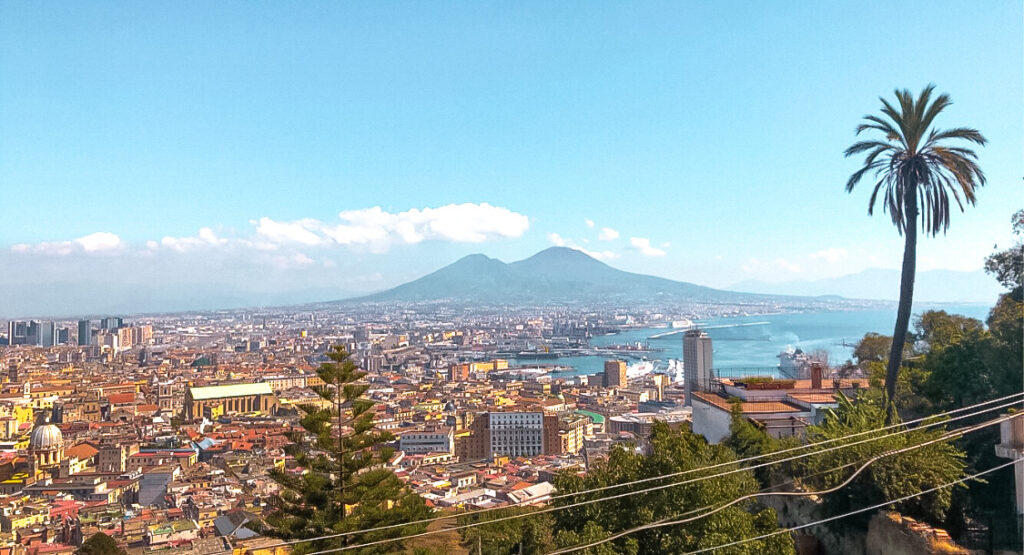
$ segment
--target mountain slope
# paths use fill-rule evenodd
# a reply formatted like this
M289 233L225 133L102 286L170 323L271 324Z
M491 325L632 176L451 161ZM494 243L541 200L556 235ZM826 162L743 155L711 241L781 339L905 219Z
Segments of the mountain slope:
M523 260L507 264L480 254L468 256L421 278L382 292L356 299L360 301L424 301L445 300L490 303L522 303L637 302L664 300L718 302L745 302L766 299L768 296L718 290L689 283L622 271L594 259L579 251L563 247L552 247Z

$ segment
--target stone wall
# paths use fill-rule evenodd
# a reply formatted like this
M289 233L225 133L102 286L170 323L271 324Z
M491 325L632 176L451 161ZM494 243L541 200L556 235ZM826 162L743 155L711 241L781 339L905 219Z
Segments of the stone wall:
M969 555L969 551L955 544L944 530L933 528L926 524L893 512L879 512L871 518L865 543L865 555L930 555L934 554L951 555Z
M841 555L967 555L971 552L955 544L944 530L936 529L909 517L904 517L898 513L882 511L872 517L866 530L849 530L845 533L837 533L825 525L821 525L803 529L795 535L799 555L816 555L820 554ZM787 528L822 519L820 502L815 496L805 497L768 497L762 502L776 510L780 527Z

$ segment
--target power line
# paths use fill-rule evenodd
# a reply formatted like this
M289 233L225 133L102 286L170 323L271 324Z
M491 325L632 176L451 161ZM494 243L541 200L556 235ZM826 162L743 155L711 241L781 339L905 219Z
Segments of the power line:
M685 555L695 555L764 539L778 535L812 527L858 514L874 510L947 488L982 476L1020 462L1019 460L1015 459L969 476L946 483L917 493L886 501L878 504L848 512L843 514L825 518L817 521L780 530L759 536L686 553Z
M438 533L544 513L648 492L757 469L853 446L916 430L940 425L1015 405L1020 401L1016 400L972 413L927 423L891 434L869 438L787 458L771 461L748 467L735 468L729 471L688 480L581 502L558 507L551 507L530 513L496 518L492 520L423 534ZM831 443L919 423L1022 396L1024 392L1015 394L912 420L830 439L736 460L693 469L575 492L550 497L551 501L588 494L730 466ZM478 515L510 508L510 505L471 511L462 515L452 514L413 521L309 538L290 540L266 547L286 546L422 524L469 515ZM411 535L381 541L394 541L417 536Z
M321 555L398 541L440 533L454 531L557 511L595 503L607 501L678 486L723 476L819 454L908 432L913 430L909 429L896 433L833 447L812 453L808 453L748 468L740 468L713 475L703 476L685 481L672 483L590 500L554 507L549 507L528 513L517 514L456 526L442 530L427 531L393 538L389 538L348 546L314 552L309 555ZM916 429L942 424L955 420L966 418L1004 407L994 407L972 414L963 415L947 420L926 424Z
M600 545L637 532L662 527L688 523L705 518L736 504L759 497L775 496L798 497L814 495L825 495L836 492L848 485L869 466L880 459L906 452L953 438L1012 419L1014 415L1010 415L991 420L987 422L951 431L939 437L923 443L885 452L869 459L865 462L852 474L839 484L824 490L804 492L759 492L742 496L714 508L707 512L691 518L669 521L662 519L656 522L642 525L612 535L606 538L587 544L563 549L549 553L549 555L561 555ZM853 466L858 463L849 463L843 467ZM695 511L691 511L677 516L685 516ZM838 469L831 469L825 472L832 472Z

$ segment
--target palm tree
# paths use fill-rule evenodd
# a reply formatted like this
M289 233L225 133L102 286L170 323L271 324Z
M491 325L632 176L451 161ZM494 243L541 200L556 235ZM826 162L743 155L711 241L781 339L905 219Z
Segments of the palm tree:
M896 384L911 313L916 266L917 222L919 216L922 233L933 236L947 231L950 219L950 196L963 212L965 202L973 206L976 202L975 191L987 181L976 162L977 156L973 150L949 142L960 140L984 146L987 141L978 130L967 128L940 129L930 128L936 117L952 103L948 94L942 94L932 100L934 85L929 85L914 99L909 90L895 90L898 107L881 97L883 117L868 114L856 129L857 136L866 131L878 131L883 138L856 142L845 151L845 157L866 153L863 166L849 177L845 190L850 193L866 174L871 173L876 180L869 202L868 215L872 214L880 193L882 206L905 241L898 312L886 374L886 394L890 405L889 416L890 422L895 415L894 401Z

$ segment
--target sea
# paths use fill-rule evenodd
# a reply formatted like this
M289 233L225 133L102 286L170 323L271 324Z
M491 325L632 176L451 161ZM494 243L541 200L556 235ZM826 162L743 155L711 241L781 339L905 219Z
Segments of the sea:
M895 323L896 311L895 306L890 310L825 311L729 317L695 321L695 326L704 330L712 339L713 367L720 370L731 369L738 375L743 373L770 374L778 365L780 352L790 347L809 351L828 350L830 364L840 364L851 358L855 343L869 331L891 336ZM630 328L614 334L591 338L591 345L595 347L641 343L658 350L644 355L649 360L663 363L670 359L682 359L682 333L656 338L652 336L674 330L661 328ZM558 365L554 376L589 375L603 372L604 356L578 356L543 361L543 365ZM982 320L986 319L991 306L986 304L915 304L912 314L916 316L927 310L941 310ZM516 366L536 366L539 361L513 360ZM632 364L639 359L626 358Z

